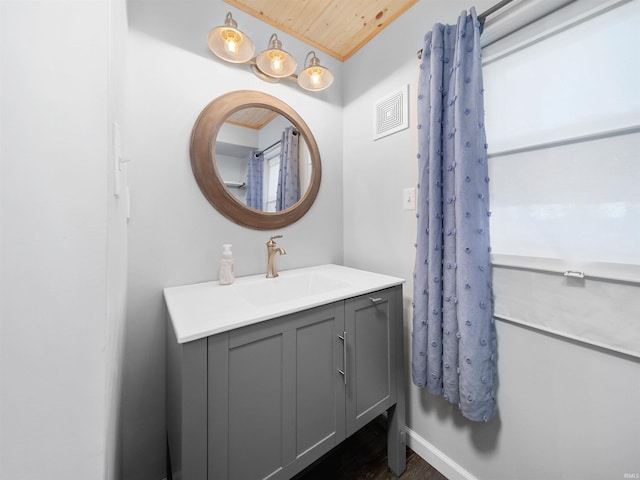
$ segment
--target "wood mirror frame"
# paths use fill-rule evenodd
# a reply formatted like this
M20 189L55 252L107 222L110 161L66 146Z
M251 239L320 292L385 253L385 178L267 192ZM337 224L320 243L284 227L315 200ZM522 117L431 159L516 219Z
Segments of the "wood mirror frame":
M207 200L223 215L236 223L252 229L263 230L277 229L290 225L300 219L309 209L313 203L319 190L321 178L321 161L318 147L309 127L291 107L277 98L262 92L246 90L227 93L215 99L206 106L196 120L192 133L190 150L191 164L197 184ZM252 107L260 107L270 109L286 117L301 133L308 147L311 159L312 169L309 186L301 199L293 206L280 212L263 212L247 206L236 198L225 186L215 161L215 146L218 133L228 117L236 111Z

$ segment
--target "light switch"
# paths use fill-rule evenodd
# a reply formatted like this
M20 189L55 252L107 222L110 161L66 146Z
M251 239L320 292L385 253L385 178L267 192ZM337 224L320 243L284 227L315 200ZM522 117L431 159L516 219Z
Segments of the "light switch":
M414 187L404 188L403 195L403 210L416 210L416 188Z
M113 141L112 150L113 159L114 175L114 182L113 186L114 190L114 194L117 199L120 195L121 191L121 167L120 163L121 153L121 143L119 123L113 122L112 125L112 143Z
M122 190L123 190L123 181L126 188L126 174L124 173L123 165L127 163L131 159L123 157L122 152L122 148L120 128L118 122L112 122L112 139L113 145L112 149L114 170L114 194L116 198L119 198Z

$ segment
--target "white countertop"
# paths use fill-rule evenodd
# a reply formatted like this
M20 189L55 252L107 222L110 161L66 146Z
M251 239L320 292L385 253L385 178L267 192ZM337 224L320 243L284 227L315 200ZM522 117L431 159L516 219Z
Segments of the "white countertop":
M281 271L278 278L267 279L264 274L240 277L231 285L221 285L216 281L168 288L164 288L164 295L170 318L178 343L184 343L284 315L402 284L404 279L374 273L330 264L298 269Z

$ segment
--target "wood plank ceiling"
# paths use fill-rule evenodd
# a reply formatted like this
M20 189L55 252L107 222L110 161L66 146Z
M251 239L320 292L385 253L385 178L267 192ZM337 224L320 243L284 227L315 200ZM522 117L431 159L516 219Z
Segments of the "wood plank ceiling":
M259 130L268 124L280 115L278 113L267 108L257 107L250 107L239 110L228 116L225 122L231 124L252 129Z
M376 35L419 0L242 0L225 0L225 2L293 36L342 61L348 59Z

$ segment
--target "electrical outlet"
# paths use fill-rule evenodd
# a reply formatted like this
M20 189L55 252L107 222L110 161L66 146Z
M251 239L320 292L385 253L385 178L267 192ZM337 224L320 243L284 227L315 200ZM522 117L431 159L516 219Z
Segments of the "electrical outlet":
M416 210L416 188L414 187L404 188L403 195L403 210Z

